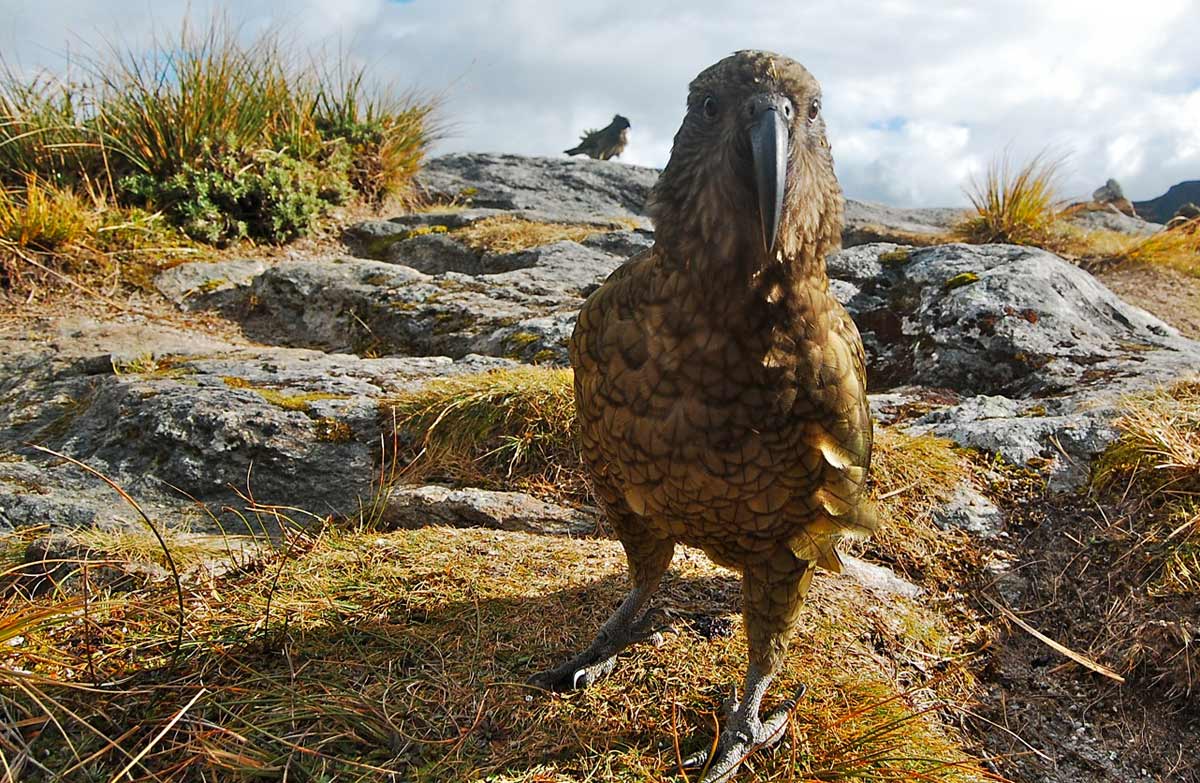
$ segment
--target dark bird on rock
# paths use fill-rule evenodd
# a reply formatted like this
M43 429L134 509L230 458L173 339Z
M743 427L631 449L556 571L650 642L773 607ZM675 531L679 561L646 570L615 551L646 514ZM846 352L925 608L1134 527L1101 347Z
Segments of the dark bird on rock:
M585 131L581 138L580 144L575 147L564 151L569 155L585 154L594 159L606 160L621 155L628 141L630 122L626 117L616 114L609 125L602 129Z
M824 258L839 246L844 207L821 114L819 84L803 66L785 57L761 51L741 51L702 71L691 84L685 117L649 205L656 224L655 246L616 270L582 307L570 344L582 450L598 497L627 554L633 588L585 651L532 681L552 690L584 687L612 670L617 652L652 633L658 614L648 607L678 543L699 547L715 562L741 571L744 624L749 646L749 669L711 757L703 750L689 761L707 768L704 782L728 780L749 752L780 740L798 694L760 717L760 703L782 661L816 567L840 572L839 539L869 534L876 526L875 510L863 496L873 443L862 342L853 321L830 292Z

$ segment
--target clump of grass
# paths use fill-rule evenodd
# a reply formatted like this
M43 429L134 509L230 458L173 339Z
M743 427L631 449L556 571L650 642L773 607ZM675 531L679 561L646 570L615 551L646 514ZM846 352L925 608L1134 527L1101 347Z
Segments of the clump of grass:
M1103 492L1118 492L1133 505L1146 526L1137 533L1143 536L1137 545L1150 549L1161 571L1158 587L1163 590L1188 593L1200 592L1200 382L1188 381L1150 395L1127 400L1123 414L1115 423L1122 436L1098 461L1094 475L1094 487Z
M314 113L315 126L324 138L343 140L349 151L348 174L351 186L369 203L378 205L391 197L410 207L420 201L411 186L428 147L441 133L441 126L436 115L436 101L420 100L416 95L394 96L368 86L366 70L358 70L324 73L319 82Z
M1061 200L1057 194L1062 161L1039 154L1019 169L1014 169L1007 157L1002 157L990 165L983 180L973 182L967 193L975 212L954 229L958 239L973 243L1006 243L1053 248L1060 240Z
M1123 574L1133 585L1126 595L1115 594L1104 627L1104 641L1112 656L1122 659L1124 671L1137 672L1164 690L1167 698L1188 701L1196 691L1200 659L1195 649L1197 597L1200 593L1200 382L1193 380L1124 401L1124 413L1115 423L1122 436L1095 465L1093 488L1117 507L1119 513L1103 531L1113 562L1109 572Z
M932 513L951 499L959 488L969 484L973 471L971 464L949 441L928 434L914 435L898 428L876 427L868 494L877 501L880 527L869 541L849 543L914 577L931 576L941 581L966 568L978 558L966 534L938 530L932 520Z
M1086 267L1095 268L1112 265L1131 264L1168 267L1193 276L1200 276L1200 218L1181 225L1145 236L1132 236L1124 233L1102 230L1075 233L1067 247L1071 255L1078 257Z
M393 99L375 88L361 69L342 79L329 78L317 65L303 63L277 34L268 31L246 44L231 24L217 19L198 28L185 24L178 36L155 40L148 50L126 51L115 48L84 57L81 78L67 82L45 73L31 75L0 66L0 183L8 187L7 204L31 205L51 187L118 216L97 218L107 233L85 232L89 246L107 253L104 241L120 234L114 227L141 221L139 210L160 213L194 240L215 245L246 238L277 243L312 232L330 206L355 199L376 205L389 197L411 202L412 179L429 145L440 133L436 101L411 94ZM49 241L33 255L11 238L3 238L8 252L4 268L56 265L56 259L71 254L71 243ZM3 285L10 288L18 278L9 272Z
M605 229L594 226L574 224L543 223L510 216L497 216L484 219L452 232L452 236L479 252L506 253L517 252L559 241L571 241L580 242L592 235L602 233Z
M71 190L55 186L39 180L35 175L28 175L21 189L0 189L0 237L20 248L35 251L53 251L79 241L86 236L95 223L95 218L81 197Z
M577 446L572 371L535 367L520 367L436 380L385 404L383 413L401 435L399 442L405 444L399 457L407 463L406 480L443 480L495 489L512 487L552 494L578 501L588 497L587 483Z

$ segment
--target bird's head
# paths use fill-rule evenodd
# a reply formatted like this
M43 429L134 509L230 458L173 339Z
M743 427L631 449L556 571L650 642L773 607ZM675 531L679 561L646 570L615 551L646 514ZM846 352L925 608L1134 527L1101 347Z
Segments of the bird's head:
M784 56L761 51L740 51L703 70L690 84L686 115L675 137L670 159L652 193L650 207L659 237L668 243L683 242L682 252L689 253L686 243L698 241L728 257L743 257L748 253L764 259L797 259L807 249L819 260L840 241L842 203L822 116L819 83L802 65Z
M611 124L617 128L622 129L627 129L631 127L629 120L625 117L619 114L615 114Z

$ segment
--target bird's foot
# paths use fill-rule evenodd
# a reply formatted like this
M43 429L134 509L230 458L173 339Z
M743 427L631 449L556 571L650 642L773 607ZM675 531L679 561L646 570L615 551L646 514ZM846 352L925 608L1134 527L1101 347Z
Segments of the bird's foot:
M652 610L647 612L636 622L610 635L603 634L585 651L554 668L536 674L528 680L530 684L547 690L564 691L587 688L610 673L615 669L617 654L627 647L638 642L647 641L657 647L663 643L662 632L670 628L662 623L664 615L660 610Z
M704 770L701 783L724 783L732 778L744 760L755 751L773 746L781 740L785 732L790 714L806 691L806 686L800 685L794 696L762 718L757 715L746 715L742 713L738 704L734 703L728 722L717 740L715 749L704 749L683 760L684 768Z

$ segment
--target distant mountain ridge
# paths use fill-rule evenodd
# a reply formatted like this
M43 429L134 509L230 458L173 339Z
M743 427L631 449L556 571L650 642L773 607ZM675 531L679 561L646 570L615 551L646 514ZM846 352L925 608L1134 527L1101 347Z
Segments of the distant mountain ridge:
M1165 224L1175 214L1179 207L1187 203L1193 203L1200 204L1200 180L1192 180L1179 183L1170 187L1166 193L1154 199L1132 203L1138 215L1144 219L1152 222Z

